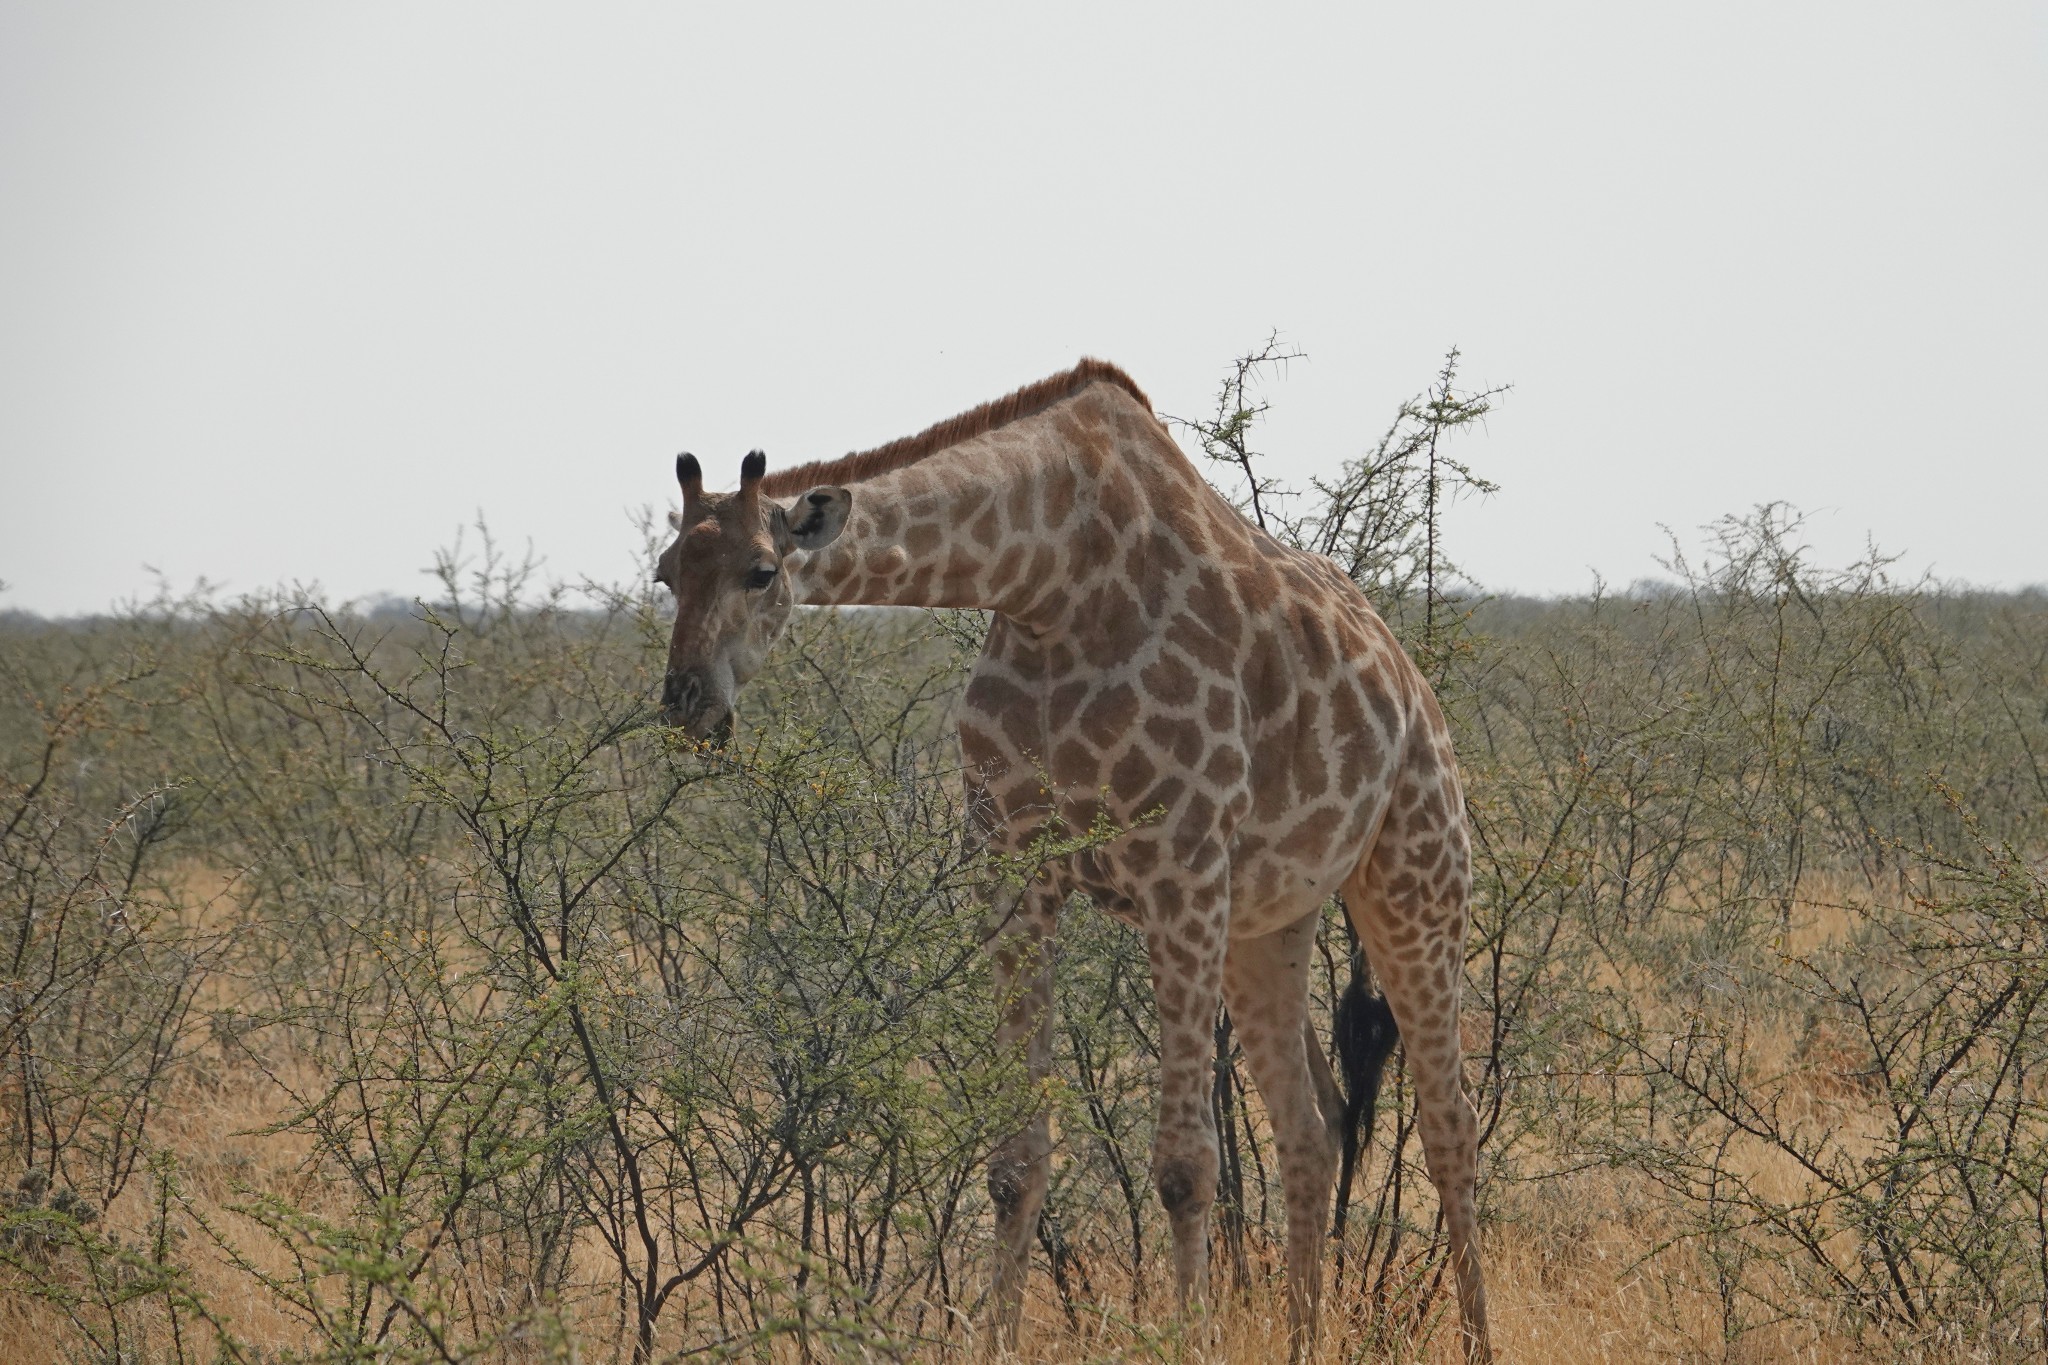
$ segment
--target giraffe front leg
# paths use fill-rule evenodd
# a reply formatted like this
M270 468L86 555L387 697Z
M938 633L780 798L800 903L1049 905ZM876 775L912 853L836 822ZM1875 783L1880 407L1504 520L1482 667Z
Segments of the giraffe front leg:
M1221 992L1228 905L1223 879L1202 888L1161 887L1153 903L1142 906L1159 1020L1160 1092L1153 1165L1155 1187L1171 1226L1178 1306L1183 1315L1197 1321L1205 1315L1209 1261L1208 1223L1218 1184L1219 1151L1212 1110L1214 1033Z
M1286 1211L1288 1292L1290 1317L1290 1361L1304 1361L1314 1347L1322 1288L1322 1263L1330 1198L1339 1153L1327 1119L1334 1083L1316 1073L1322 1047L1307 1029L1307 974L1321 911L1316 911L1283 930L1256 938L1232 940L1226 955L1225 981L1227 1002L1267 1110L1281 1166Z
M1030 1083L1035 1095L1049 1071L1051 1058L1052 998L1051 946L1060 901L1056 893L1036 885L997 899L990 941L1001 1020L997 1040L1006 1049L1023 1042ZM1048 1186L1050 1148L1049 1117L1042 1107L1026 1126L997 1145L989 1159L987 1181L998 1224L993 1291L993 1333L1001 1350L1016 1351L1029 1260Z

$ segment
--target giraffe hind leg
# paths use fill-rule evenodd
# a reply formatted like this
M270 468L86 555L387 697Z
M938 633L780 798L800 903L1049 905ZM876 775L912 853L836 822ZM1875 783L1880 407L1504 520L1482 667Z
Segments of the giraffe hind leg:
M1454 771L1427 751L1404 766L1378 841L1343 888L1347 907L1397 1021L1417 1096L1417 1119L1432 1182L1439 1196L1456 1279L1467 1359L1477 1363L1492 1360L1476 1213L1477 1118L1463 1087L1459 1004L1471 883L1468 840Z

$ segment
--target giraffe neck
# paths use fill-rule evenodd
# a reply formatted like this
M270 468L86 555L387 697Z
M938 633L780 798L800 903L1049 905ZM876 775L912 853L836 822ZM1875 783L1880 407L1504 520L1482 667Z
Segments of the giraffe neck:
M854 504L844 532L835 542L794 569L796 601L811 605L895 605L989 609L1026 625L1051 626L1067 607L1061 579L1076 565L1075 540L1087 538L1097 513L1088 495L1092 480L1085 463L1059 441L979 442L852 485Z

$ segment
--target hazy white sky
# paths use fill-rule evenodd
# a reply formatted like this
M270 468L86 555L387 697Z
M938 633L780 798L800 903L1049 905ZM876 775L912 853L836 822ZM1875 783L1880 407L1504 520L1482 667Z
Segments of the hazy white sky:
M1516 386L1486 432L1458 449L1504 491L1457 514L1451 548L1487 587L1556 593L1651 573L1664 536L1773 498L1811 508L1816 549L1841 562L1871 536L1916 567L1991 585L2048 581L2048 330L2048 7L2033 5L872 6L77 4L0 0L0 581L0 607L86 612L149 587L143 565L240 589L315 580L339 596L424 590L418 570L478 510L564 578L639 574L627 508L670 498L673 452L692 448L724 484L750 446L788 463L888 440L1094 353L1125 365L1168 413L1202 412L1227 361L1274 330L1310 355L1273 386L1267 445L1297 477L1358 451L1457 343L1470 379Z

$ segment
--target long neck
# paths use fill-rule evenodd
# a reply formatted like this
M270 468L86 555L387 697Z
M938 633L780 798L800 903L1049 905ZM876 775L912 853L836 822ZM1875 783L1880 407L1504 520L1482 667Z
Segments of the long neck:
M1066 606L1059 586L1077 536L1085 536L1090 518L1080 515L1094 481L1086 459L1049 433L1012 431L945 451L914 464L852 485L853 507L841 536L794 571L797 600L807 604L909 605L990 609L1025 624L1046 623Z

